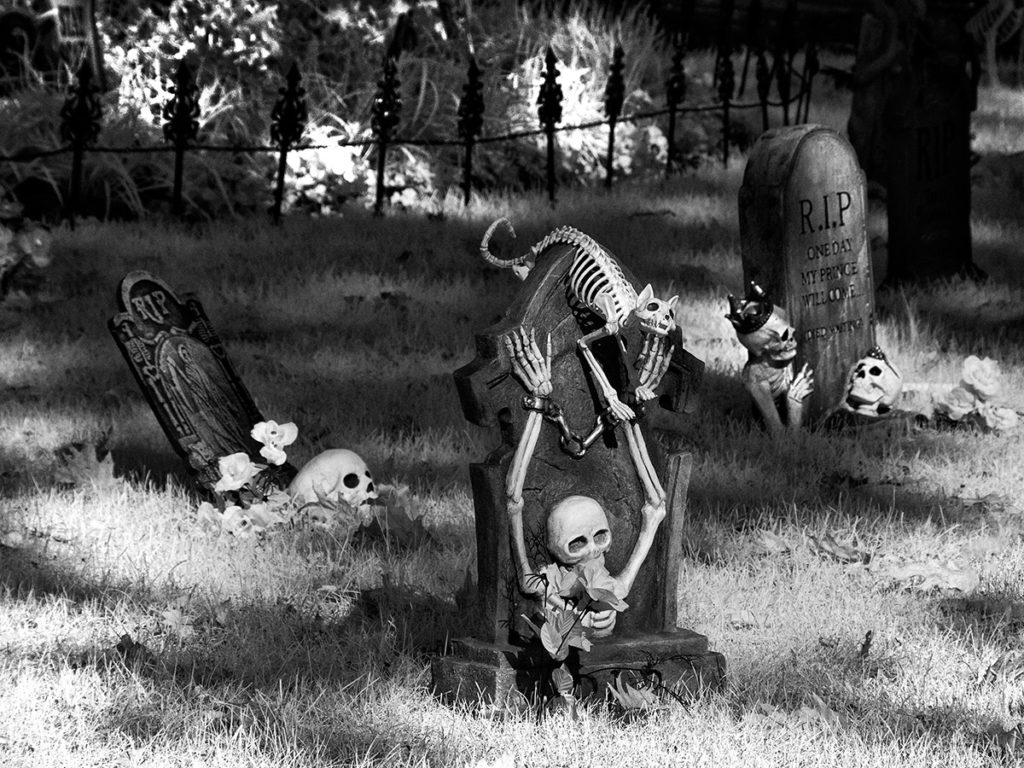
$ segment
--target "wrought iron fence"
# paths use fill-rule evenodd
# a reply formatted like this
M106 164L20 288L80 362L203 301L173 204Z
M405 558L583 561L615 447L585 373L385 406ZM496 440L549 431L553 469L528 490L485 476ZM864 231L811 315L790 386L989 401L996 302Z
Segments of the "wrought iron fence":
M480 69L472 55L468 59L466 80L457 112L457 137L450 139L413 139L400 136L401 104L396 57L386 55L371 110L372 138L333 143L329 146L374 147L376 154L375 214L383 214L386 198L385 176L389 148L397 146L462 147L462 193L467 205L471 197L475 146L543 135L546 141L546 183L549 200L555 203L557 135L569 131L608 126L604 184L610 189L614 178L613 160L616 128L620 123L663 118L667 120L666 177L673 173L677 164L676 127L681 114L719 112L722 126L722 162L728 164L732 121L735 111L759 110L764 131L770 127L770 109L779 109L781 124L808 121L812 83L820 68L814 39L803 46L795 40L796 18L784 18L772 50L759 21L760 1L754 0L748 8L747 36L741 78L737 89L732 24L733 2L724 3L714 71L715 103L688 105L684 64L687 51L683 37L677 36L665 88L665 107L623 115L625 52L617 46L610 61L604 103L605 119L569 125L562 123L562 92L559 82L558 58L548 47L537 106L538 128L491 135L483 134L484 100ZM286 183L288 153L329 147L323 144L301 143L308 118L301 73L295 63L290 67L271 114L269 145L209 145L197 141L200 112L194 73L184 61L179 64L168 100L161 108L164 143L150 146L107 147L96 144L102 127L102 106L88 59L81 66L59 114L63 146L45 151L34 150L0 155L0 162L19 163L70 153L73 161L63 213L73 228L78 208L87 153L119 153L174 152L172 210L183 213L183 168L188 152L212 151L277 153L278 161L270 211L275 222L280 220ZM752 60L757 97L754 101L742 101ZM800 48L804 48L803 69L796 72L795 60Z

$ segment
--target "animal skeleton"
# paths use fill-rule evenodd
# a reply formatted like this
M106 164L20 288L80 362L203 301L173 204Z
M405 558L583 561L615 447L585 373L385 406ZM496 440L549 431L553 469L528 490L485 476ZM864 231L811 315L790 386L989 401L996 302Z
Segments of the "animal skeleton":
M520 279L525 279L541 253L555 245L568 245L576 249L568 274L569 301L586 309L604 321L603 325L579 339L577 345L613 416L626 423L625 434L631 455L638 466L646 490L653 496L664 498L664 491L651 464L646 445L633 409L621 401L590 348L592 343L608 336L615 338L621 352L625 354L625 346L619 332L622 328L638 321L644 340L639 360L641 382L634 394L639 404L651 400L671 361L672 347L666 349L667 339L675 328L674 311L678 295L665 301L655 298L649 284L638 294L610 253L591 238L573 227L563 226L555 229L520 257L504 260L495 257L488 247L496 228L503 226L514 236L514 230L507 218L499 218L488 227L480 246L480 253L487 262L500 267L510 267Z
M544 595L544 589L539 585L527 554L522 516L524 505L522 496L527 470L533 456L543 421L543 401L551 395L551 341L548 335L546 354L542 355L532 331L519 328L504 338L514 372L531 395L524 400L529 413L506 477L506 498L513 549L520 578L519 585L524 593L544 597L557 607L566 607L558 595ZM611 536L604 511L596 500L583 496L570 496L560 501L549 513L547 546L552 556L562 568L605 574L604 555L611 543ZM641 529L625 567L617 576L607 575L614 593L621 600L628 595L643 563L650 551L659 525L666 515L665 495L656 495L653 488L643 481L646 501L642 509ZM614 611L602 611L586 617L585 624L603 633L610 632L614 624ZM631 458L642 482L651 467L642 465L637 455L631 451Z

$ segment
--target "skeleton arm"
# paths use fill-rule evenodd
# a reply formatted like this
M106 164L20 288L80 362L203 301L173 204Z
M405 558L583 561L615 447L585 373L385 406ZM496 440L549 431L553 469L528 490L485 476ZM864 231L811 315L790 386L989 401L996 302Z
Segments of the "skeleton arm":
M647 557L653 545L659 525L666 516L666 504L663 498L654 503L647 501L642 510L643 523L632 552L623 570L613 578L615 585L615 595L621 599L627 597L630 592L640 569Z
M787 418L790 429L797 429L802 425L804 401L813 391L813 372L806 363L791 384L787 393L788 403Z
M524 593L543 596L544 587L531 578L534 572L527 555L523 522L523 490L527 469L534 453L543 422L543 412L530 407L523 433L517 445L506 479L506 494L511 536L519 576L520 588ZM551 341L548 335L546 356L542 357L532 330L528 336L524 328L520 328L503 338L514 372L535 399L546 398L552 393L550 364L551 360Z
M668 342L667 338L653 334L645 334L640 354L637 359L637 365L639 369L639 385L636 390L636 397L639 402L645 402L654 399L656 390L671 364L674 347Z

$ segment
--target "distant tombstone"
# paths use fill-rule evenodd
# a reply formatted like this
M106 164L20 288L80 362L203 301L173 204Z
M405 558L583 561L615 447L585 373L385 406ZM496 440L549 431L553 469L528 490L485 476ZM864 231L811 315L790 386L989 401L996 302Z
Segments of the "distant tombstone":
M978 69L969 40L960 25L938 16L926 16L910 50L909 63L903 70L886 104L884 124L888 179L887 193L889 278L896 281L914 281L976 273L972 257L971 217L970 136L971 113L975 109Z
M534 615L539 601L520 592L506 499L506 476L528 416L522 385L511 373L511 359L502 339L519 327L533 329L539 341L551 335L553 399L572 432L599 434L603 406L597 389L578 352L577 341L594 327L595 317L571 304L567 295L568 272L575 253L573 246L558 241L541 249L535 265L502 320L476 335L477 358L453 374L466 418L474 424L493 428L501 443L482 462L469 465L476 520L478 595L474 636L454 640L450 654L433 660L434 692L450 701L482 701L500 705L517 692L526 696L544 693L544 674L551 667L522 617ZM599 692L619 673L629 673L651 684L682 692L721 683L725 664L720 654L708 650L707 638L676 626L682 535L691 460L689 453L665 453L651 429L641 426L650 459L667 492L667 515L626 599L629 608L619 615L611 636L595 640L592 649L579 655L579 677L583 695ZM574 458L559 427L545 418L525 480L523 522L528 560L537 567L552 561L547 538L548 515L555 504L576 493L594 498L606 512L612 537L605 560L609 573L620 573L640 536L644 492L623 435L628 423L605 429L580 458ZM679 412L693 410L703 363L683 350L681 333L675 328L672 364L647 405ZM635 325L622 331L628 355L623 355L614 336L593 342L591 349L622 399L628 389L633 360L640 349L640 332ZM636 281L627 273L623 276L636 288Z
M802 125L769 130L757 140L748 161L739 195L741 246L745 281L760 284L774 303L785 308L797 333L798 349L794 367L798 371L805 363L813 369L814 391L805 403L805 423L815 423L842 399L850 366L875 345L874 290L866 228L865 180L849 142L832 130L814 125Z
M253 425L265 420L228 359L224 348L198 299L190 295L179 298L166 283L144 271L134 271L125 276L119 285L117 297L119 312L109 321L109 329L175 451L186 459L202 485L211 491L220 477L218 458L240 452L248 453L256 462L267 463L260 456L260 445L249 435ZM286 486L295 470L286 464L259 476L262 481Z

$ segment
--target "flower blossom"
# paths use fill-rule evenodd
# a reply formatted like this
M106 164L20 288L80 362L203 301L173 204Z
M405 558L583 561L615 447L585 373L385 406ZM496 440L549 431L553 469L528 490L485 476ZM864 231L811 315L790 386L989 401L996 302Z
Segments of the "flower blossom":
M297 437L297 426L291 422L280 425L276 422L271 420L257 423L253 428L250 434L253 439L263 444L259 454L274 465L282 465L286 459L286 454L283 448L293 443Z
M264 467L253 463L248 455L242 451L228 456L222 457L218 461L218 466L221 476L213 488L217 492L221 492L237 490L241 488L259 473Z
M1008 431L1017 427L1019 420L1018 414L1011 408L993 406L986 403L981 403L978 408L978 413L983 423L986 428L995 431Z
M946 416L953 421L959 421L973 411L977 403L975 396L972 391L958 386L939 398L935 404L935 411Z
M980 400L987 401L994 397L1000 391L1000 373L998 361L988 358L979 359L977 356L971 355L964 360L962 368L962 378L961 385L975 394Z

